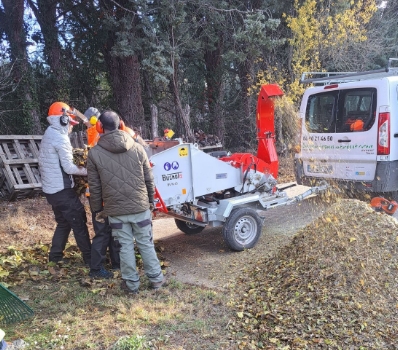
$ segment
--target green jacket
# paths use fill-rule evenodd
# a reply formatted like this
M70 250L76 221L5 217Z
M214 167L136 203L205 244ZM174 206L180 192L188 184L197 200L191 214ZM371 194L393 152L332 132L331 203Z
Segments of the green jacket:
M101 136L96 146L89 150L88 154L87 169L90 194L90 204L92 212L97 212L103 209L105 214L109 216L115 216L139 213L149 209L149 202L153 202L155 187L152 171L147 155L143 147L133 140L131 136L125 132L120 130L115 130Z

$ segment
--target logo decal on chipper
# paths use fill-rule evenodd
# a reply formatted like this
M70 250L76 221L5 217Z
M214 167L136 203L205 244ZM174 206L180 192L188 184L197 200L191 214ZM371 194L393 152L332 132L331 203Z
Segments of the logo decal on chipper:
M179 167L179 163L176 161L171 162L173 163L168 162L164 163L164 169L167 171L172 170L170 169L177 170Z
M180 179L182 178L182 174L181 172L177 172L177 173L168 174L166 175L162 175L163 182L164 181L168 181L173 180Z

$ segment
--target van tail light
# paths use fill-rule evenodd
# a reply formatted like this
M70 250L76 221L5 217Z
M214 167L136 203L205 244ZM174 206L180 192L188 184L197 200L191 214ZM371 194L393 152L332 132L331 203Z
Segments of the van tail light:
M377 153L377 155L389 155L390 153L390 113L388 112L384 112L379 114L378 127Z
M302 136L303 118L299 118L297 122L297 125L299 133L299 137L297 141L298 143L294 145L294 149L293 149L295 153L300 153L301 151L301 144Z

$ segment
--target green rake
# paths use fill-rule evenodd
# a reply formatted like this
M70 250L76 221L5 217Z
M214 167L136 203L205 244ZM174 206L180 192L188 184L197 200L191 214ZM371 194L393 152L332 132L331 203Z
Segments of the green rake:
M12 292L0 284L0 324L9 324L18 322L22 321L27 318L33 316L34 313L32 309Z

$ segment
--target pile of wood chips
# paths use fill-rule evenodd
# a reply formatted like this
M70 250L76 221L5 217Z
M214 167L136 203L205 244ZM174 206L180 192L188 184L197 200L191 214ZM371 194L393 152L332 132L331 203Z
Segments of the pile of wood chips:
M87 167L87 160L89 147L85 148L74 148L73 151L73 161L75 165L82 167ZM81 176L75 175L73 176L75 184L74 189L78 196L79 196L85 193L87 186L88 188L88 183L87 176Z
M354 199L342 199L335 202L323 216L297 233L290 244L281 249L275 256L244 268L241 279L236 287L237 296L231 303L236 311L236 317L231 324L232 335L243 349L397 349L398 339L398 223L393 217L373 211L368 204Z

